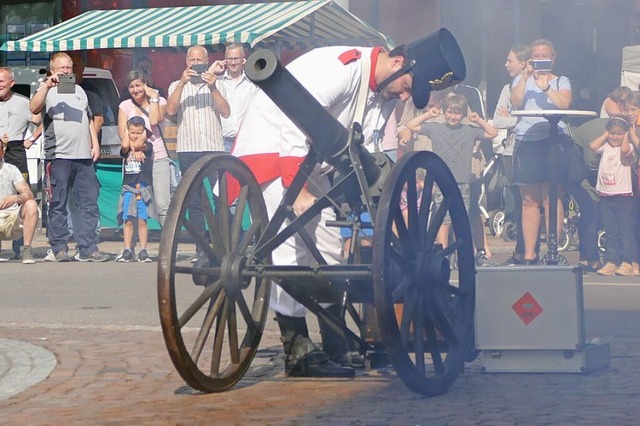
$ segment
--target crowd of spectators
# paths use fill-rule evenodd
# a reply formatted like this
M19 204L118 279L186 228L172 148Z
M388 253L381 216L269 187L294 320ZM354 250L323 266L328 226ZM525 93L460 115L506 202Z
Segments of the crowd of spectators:
M478 208L481 181L474 187L493 148L501 156L507 189L503 194L514 207L512 214L517 236L513 254L505 265L537 265L540 261L540 231L543 218L548 220L550 202L557 205L557 222L544 228L555 227L559 236L563 231L565 199L572 197L579 207L580 262L587 271L605 275L639 275L640 203L638 171L640 92L626 87L614 89L602 103L600 117L573 129L561 120L559 127L561 134L571 136L582 149L588 176L582 184L559 183L557 200L549 200L548 152L556 141L549 138L549 123L542 117L512 116L514 110L569 109L573 103L570 77L553 74L556 52L551 41L540 39L527 46L513 46L508 53L505 65L509 80L502 90L492 117L486 117L481 100L468 86L460 85L446 91L432 93L429 105L418 111L410 101L398 103L381 136L381 147L394 161L409 150L434 150L434 145L460 143L461 138L472 140L469 153L474 158L470 175L477 177L459 183L467 206L474 237L478 266L492 265L482 214ZM30 102L10 92L13 78L10 68L0 68L0 132L3 136L4 162L15 164L25 178L24 151L43 133L48 195L48 235L52 250L46 260L105 261L108 256L98 252L96 231L99 227L96 201L99 188L92 163L96 160L102 110L101 101L88 82L76 79L76 104L70 111L57 111L56 100L66 95L60 91L58 77L84 68L82 56L59 53L51 58L51 72ZM119 108L119 135L123 142L123 155L130 164L153 163L148 185L153 194L149 203L162 226L170 200L168 176L170 156L162 132L161 121L171 115L177 123L177 154L182 173L204 153L230 152L244 115L258 89L244 75L245 51L241 44L230 44L225 51L225 58L210 64L207 48L193 45L186 54L186 67L179 78L169 86L166 99L152 81L152 61L142 56L128 75L126 91ZM129 138L128 125L133 117L141 117L147 137L142 151ZM31 263L30 237L16 236L13 250L24 263ZM20 182L14 178L13 196L25 199L21 211L32 204ZM201 210L196 200L189 207L191 217L204 229ZM606 232L606 245L603 258L598 250L596 236L599 230ZM134 242L128 241L117 259L132 259ZM64 120L70 114L75 115L74 126L55 126L56 120ZM4 123L3 113L22 117L19 125ZM78 252L70 257L68 243L72 231ZM448 231L446 223L437 239L446 247ZM196 71L195 65L205 65L204 71ZM492 144L481 143L495 138Z

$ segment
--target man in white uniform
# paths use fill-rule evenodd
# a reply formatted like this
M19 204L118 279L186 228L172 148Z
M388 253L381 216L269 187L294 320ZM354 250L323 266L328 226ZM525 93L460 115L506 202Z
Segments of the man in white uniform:
M443 56L441 43L453 41L458 52L457 44L448 31L442 30L408 45L402 45L387 53L383 48L328 47L316 49L300 57L287 66L288 70L331 115L348 129L354 121L361 122L365 139L365 147L371 151L378 149L373 135L381 130L392 112L397 99L405 101L412 95L417 108L423 108L427 103L434 79L444 79L445 84L463 79L465 73L463 56L452 55L458 63L450 65L450 59ZM273 215L308 152L308 145L304 135L267 96L263 91L256 94L246 114L237 136L232 154L243 160L251 169L262 187L269 217ZM271 300L282 335L286 358L285 366L287 374L317 377L352 377L355 373L353 369L336 363L345 354L333 353L325 354L310 341L306 324L304 307L277 286L273 286ZM318 222L308 230L328 265L341 262L339 229L324 226L327 220L335 219L335 214L331 207L323 210ZM293 236L272 252L273 264L286 265L308 265L316 262L303 246ZM313 204L316 198L329 188L328 178L319 174L309 178L309 184L300 193L292 208L298 217ZM354 117L360 83L363 77L369 83L363 117ZM324 340L329 337L334 338L336 333L323 333L323 348L339 346ZM362 76L362 61L370 61L370 74Z

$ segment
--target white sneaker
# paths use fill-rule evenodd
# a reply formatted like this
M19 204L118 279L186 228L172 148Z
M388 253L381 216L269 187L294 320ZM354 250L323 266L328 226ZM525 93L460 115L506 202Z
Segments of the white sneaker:
M49 249L47 252L46 256L44 257L44 261L47 262L56 262L56 258L54 253L52 249Z

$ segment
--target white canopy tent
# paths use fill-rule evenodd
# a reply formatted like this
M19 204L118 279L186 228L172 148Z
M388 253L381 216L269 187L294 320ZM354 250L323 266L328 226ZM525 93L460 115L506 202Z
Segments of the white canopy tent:
M49 28L21 39L4 43L0 50L11 51L47 52L115 48L139 48L186 47L194 45L214 45L235 42L248 43L252 48L259 43L278 49L282 47L309 48L325 45L376 45L393 46L392 40L331 0L179 7L97 10L87 12Z

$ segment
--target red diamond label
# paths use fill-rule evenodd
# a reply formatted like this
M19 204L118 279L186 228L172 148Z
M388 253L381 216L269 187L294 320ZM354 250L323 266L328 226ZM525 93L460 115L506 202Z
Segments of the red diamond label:
M529 292L527 292L511 306L512 308L519 318L523 321L525 325L528 325L543 312L542 308L535 299Z

